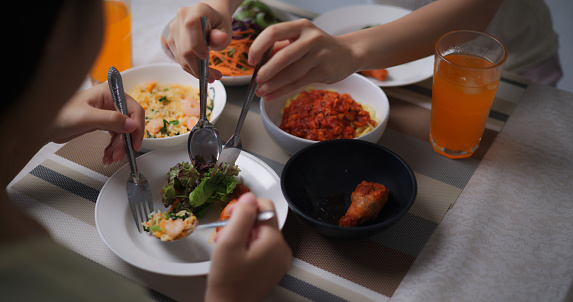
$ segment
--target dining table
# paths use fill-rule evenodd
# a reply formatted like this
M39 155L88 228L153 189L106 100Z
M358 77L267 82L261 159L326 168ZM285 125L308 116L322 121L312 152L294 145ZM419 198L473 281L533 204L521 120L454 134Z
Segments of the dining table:
M533 82L505 70L500 82L479 149L468 159L449 159L434 152L429 141L432 77L409 85L381 88L388 98L390 106L388 124L382 137L377 143L399 155L413 169L417 183L417 198L407 214L393 226L367 238L352 240L339 240L322 236L300 220L289 210L282 232L293 253L291 267L265 300L272 301L573 301L573 93ZM62 144L50 143L44 146L9 185L7 191L12 202L46 228L54 240L111 274L146 288L150 298L159 301L201 301L205 294L206 276L175 276L147 271L129 264L112 252L99 235L94 218L94 209L101 189L116 171L128 163L124 160L104 167L101 160L110 135L103 131L94 131ZM133 66L173 62L163 49L160 37L163 29L175 15L177 8L198 2L178 0L132 0ZM280 148L264 129L259 108L260 98L255 98L241 132L243 151L254 155L265 163L279 176L291 155ZM227 103L216 125L224 141L233 133L248 85L226 85ZM317 1L320 13L356 2L339 0L331 2ZM309 16L300 11L291 9L290 14L296 18Z

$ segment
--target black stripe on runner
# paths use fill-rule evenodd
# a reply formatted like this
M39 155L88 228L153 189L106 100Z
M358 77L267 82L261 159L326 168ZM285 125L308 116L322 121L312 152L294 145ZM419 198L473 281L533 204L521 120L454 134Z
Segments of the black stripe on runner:
M100 191L95 189L70 178L46 167L41 165L39 165L30 172L30 174L70 192L95 203L97 200Z
M304 297L313 301L322 301L327 302L348 301L331 293L323 290L311 284L290 275L286 274L279 283L278 285L283 287Z
M502 77L501 80L502 81L509 84L520 87L525 89L526 87L527 89L528 85L527 83L523 83L513 80L512 80Z
M503 122L507 122L509 115L496 111L492 110L489 113L489 117Z
M432 97L432 90L427 88L415 85L409 85L401 87L403 88L416 93L430 97Z

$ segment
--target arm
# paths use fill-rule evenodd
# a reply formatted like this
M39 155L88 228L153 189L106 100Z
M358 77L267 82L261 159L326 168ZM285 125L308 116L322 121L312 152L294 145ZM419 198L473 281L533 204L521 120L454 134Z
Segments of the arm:
M292 253L279 230L276 217L266 222L260 223L255 223L255 217L258 211L275 210L271 200L258 199L251 193L246 193L229 209L231 214L230 223L224 228L218 232L215 238L216 245L213 253L211 267L207 282L206 301L259 301L263 300L278 283L290 267Z
M209 38L211 49L217 51L224 50L229 43L232 36L232 29L231 25L233 13L242 2L242 0L207 0L190 7L183 7L178 9L175 20L170 26L170 34L167 40L169 47L177 62L181 65L183 69L198 78L198 63L200 59L207 59L209 55L208 48L203 42L200 18L206 15L210 21L211 31ZM209 83L222 78L222 74L218 71L210 68L208 77Z
M118 111L116 111L109 88L106 84L101 84L75 94L61 109L53 123L51 133L51 140L57 143L63 143L86 133L96 130L108 130L112 136L109 144L105 150L103 160L104 164L109 164L122 158L125 154L121 133L131 133L134 149L139 150L141 146L144 134L145 120L145 111L135 100L128 95L126 95L129 117L125 116Z
M437 0L397 20L367 29L339 36L330 36L306 20L300 20L275 25L268 28L254 41L249 53L249 63L254 64L260 60L264 51L277 41L275 55L260 69L257 80L260 85L257 95L263 96L268 100L278 97L289 91L314 82L331 83L338 81L357 71L385 68L415 60L432 54L435 41L442 35L454 29L465 29L484 30L494 16L502 0Z

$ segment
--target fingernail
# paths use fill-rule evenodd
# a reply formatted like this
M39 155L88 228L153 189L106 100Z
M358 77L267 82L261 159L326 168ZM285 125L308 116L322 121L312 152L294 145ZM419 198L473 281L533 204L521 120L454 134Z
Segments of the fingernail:
M260 97L264 95L264 92L262 88L260 87L258 87L255 93L256 95Z
M253 59L249 57L248 60L248 64L251 65L255 65L255 63L254 59Z
M274 99L274 98L272 94L268 94L260 96L266 101L270 101Z
M123 126L123 130L127 132L132 132L137 129L138 126L136 121L130 118L126 118L126 119Z

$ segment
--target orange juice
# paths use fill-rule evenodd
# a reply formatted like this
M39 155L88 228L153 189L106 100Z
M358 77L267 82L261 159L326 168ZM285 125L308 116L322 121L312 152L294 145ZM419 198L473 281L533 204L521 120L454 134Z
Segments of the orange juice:
M437 152L450 158L469 157L477 148L481 139L489 113L490 108L494 99L499 81L496 70L488 68L495 65L491 62L482 58L467 54L450 54L440 58L436 58L436 66L434 71L431 118L430 140ZM444 149L455 152L444 152Z
M103 1L103 5L105 22L105 27L102 47L98 56L90 72L90 76L93 83L101 83L106 81L109 68L112 66L116 67L120 72L129 68L132 66L131 21L131 11L129 5L120 1Z

